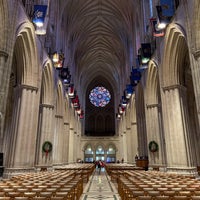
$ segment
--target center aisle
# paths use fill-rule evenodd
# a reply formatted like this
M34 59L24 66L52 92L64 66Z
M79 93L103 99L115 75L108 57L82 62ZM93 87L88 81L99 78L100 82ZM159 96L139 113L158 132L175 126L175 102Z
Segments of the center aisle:
M103 168L99 175L99 171L100 170L96 169L95 170L89 181L85 187L82 195L80 199L81 200L92 200L96 199L101 200L118 200L122 199L120 198L116 188L112 182L111 182L109 177L106 172L104 168Z

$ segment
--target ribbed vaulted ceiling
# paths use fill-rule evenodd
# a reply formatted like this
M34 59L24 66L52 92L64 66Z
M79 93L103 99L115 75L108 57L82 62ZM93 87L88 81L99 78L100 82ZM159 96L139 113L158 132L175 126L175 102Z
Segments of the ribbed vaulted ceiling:
M134 29L135 17L136 19L135 6L136 0L65 0L62 5L62 20L61 24L65 34L67 37L64 43L68 50L67 55L67 61L73 77L73 81L83 104L85 113L85 134L91 136L110 136L116 134L115 123L115 115L124 89L129 80L131 65L130 61L133 53L133 47ZM109 90L111 94L111 102L103 108L98 108L91 104L88 97L91 90L97 86L103 86Z
M81 85L87 87L92 80L104 77L105 79L109 81L113 88L118 89L121 76L130 73L129 69L126 69L126 60L128 60L130 47L132 44L133 30L134 26L133 22L135 17L133 0L67 0L63 2L62 22L67 38L66 43L70 49L68 62L73 66L73 71L76 75L76 81L80 81Z

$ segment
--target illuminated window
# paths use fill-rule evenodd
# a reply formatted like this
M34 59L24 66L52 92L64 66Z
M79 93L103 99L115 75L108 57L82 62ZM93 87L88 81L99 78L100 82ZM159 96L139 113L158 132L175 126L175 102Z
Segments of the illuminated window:
M107 105L110 101L111 97L110 92L105 88L101 86L97 86L99 87L96 87L92 90L91 91L89 95L90 102L95 106L98 107L103 107Z

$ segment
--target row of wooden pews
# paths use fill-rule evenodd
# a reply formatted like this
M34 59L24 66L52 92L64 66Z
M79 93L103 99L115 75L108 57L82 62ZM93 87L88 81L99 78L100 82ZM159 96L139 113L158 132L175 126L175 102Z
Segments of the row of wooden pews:
M90 176L94 169L94 164L80 164L78 165L71 165L60 168L56 167L53 171L43 171L35 173L29 173L23 174L16 176L14 176L10 179L3 179L0 183L0 200L31 200L79 200L83 192L83 188L84 180L88 182L88 176Z
M116 181L117 189L118 187L118 192L122 200L163 200L167 199L172 200L200 200L200 181L192 177L185 176L176 174L172 174L164 172L156 171L148 171L140 170L132 166L131 170L129 166L127 171L125 166L117 164L116 163L117 167L115 169L115 164L105 166L112 181Z

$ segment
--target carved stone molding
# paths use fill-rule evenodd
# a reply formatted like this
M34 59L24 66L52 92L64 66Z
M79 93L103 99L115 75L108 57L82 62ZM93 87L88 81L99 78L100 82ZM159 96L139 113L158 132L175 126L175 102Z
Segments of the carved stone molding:
M137 125L137 122L131 122L131 125Z
M186 90L186 86L185 88L184 86L179 84L174 84L176 85L164 86L162 87L163 91L172 90L177 89Z
M54 105L46 104L40 104L40 107L51 108L53 109L54 107Z
M69 123L68 122L64 122L64 125L69 125Z
M149 108L153 108L158 107L161 105L157 103L158 104L146 104L147 110Z
M28 85L24 84L20 84L22 85L19 85L19 88L30 90L34 91L38 91L38 87Z
M61 118L62 120L63 116L61 115L55 115L56 118Z

